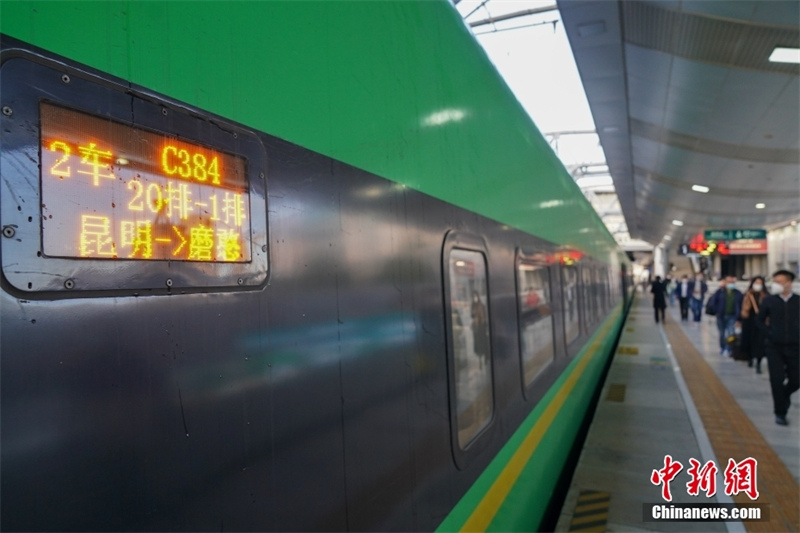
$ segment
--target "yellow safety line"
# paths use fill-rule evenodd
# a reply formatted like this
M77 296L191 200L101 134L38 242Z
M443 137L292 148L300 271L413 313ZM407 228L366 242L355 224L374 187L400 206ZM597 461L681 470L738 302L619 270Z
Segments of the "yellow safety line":
M581 359L522 443L460 530L464 532L482 532L486 530L497 513L532 455L581 376L585 368L601 345L601 341L617 317L619 309L613 316L590 347L589 352Z

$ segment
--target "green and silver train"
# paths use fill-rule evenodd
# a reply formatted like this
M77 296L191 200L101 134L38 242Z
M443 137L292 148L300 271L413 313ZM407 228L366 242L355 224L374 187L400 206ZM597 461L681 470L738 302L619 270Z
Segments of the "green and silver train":
M11 531L533 530L547 527L622 324L630 290L628 261L451 5L444 0L360 2L117 1L95 2L4 1L0 6L0 204L2 287L0 294L0 529Z

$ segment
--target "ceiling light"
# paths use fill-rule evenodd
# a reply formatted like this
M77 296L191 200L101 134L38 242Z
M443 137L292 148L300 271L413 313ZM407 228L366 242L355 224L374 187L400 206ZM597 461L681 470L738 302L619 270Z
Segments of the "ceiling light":
M678 226L683 226L684 224L684 222L680 220L672 220L672 224Z
M772 62L793 63L800 63L800 49L796 48L780 47L775 47L768 60Z
M663 238L663 240L667 241L671 241L672 239L673 238L669 235L665 235Z
M603 132L608 132L608 133L612 132L616 132L619 131L619 127L617 126L605 126L601 128Z
M694 184L696 185L692 185L692 190L696 192L704 193L708 193L710 190L710 188L705 186Z
M758 209L763 209L767 206L766 205L765 203L757 203L756 205L755 203L755 208Z

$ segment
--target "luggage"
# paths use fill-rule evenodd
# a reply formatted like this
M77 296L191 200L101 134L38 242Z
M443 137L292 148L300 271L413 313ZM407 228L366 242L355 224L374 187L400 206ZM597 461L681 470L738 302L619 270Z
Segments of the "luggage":
M747 360L748 358L746 354L742 349L741 336L740 334L735 334L733 335L729 335L726 340L731 357L735 360Z

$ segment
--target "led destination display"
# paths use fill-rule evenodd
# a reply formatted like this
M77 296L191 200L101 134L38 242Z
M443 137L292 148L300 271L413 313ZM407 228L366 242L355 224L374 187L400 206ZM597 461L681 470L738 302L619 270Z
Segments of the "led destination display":
M213 262L249 262L251 258L250 198L245 158L126 124L41 102L41 154L42 238L44 255L55 257L140 260L167 260Z

